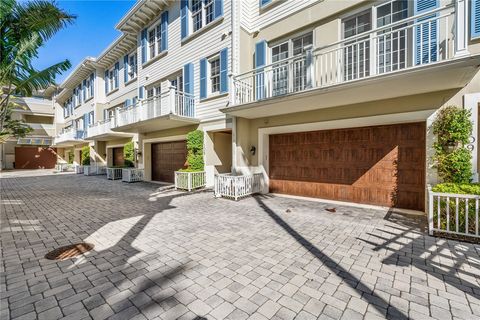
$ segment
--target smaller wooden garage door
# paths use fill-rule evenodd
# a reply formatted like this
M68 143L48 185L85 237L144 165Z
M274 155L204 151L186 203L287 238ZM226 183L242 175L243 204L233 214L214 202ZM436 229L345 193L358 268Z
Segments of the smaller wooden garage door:
M174 172L185 167L186 157L187 156L186 141L176 141L174 142L167 142L152 144L151 148L152 162L152 180L166 182L174 182Z
M306 132L271 135L269 142L269 162L270 192L304 196L418 210L424 210L425 194L425 123L409 123L405 124Z
M54 168L57 161L57 156L55 148L34 147L15 147L15 169L50 169Z
M113 148L113 165L116 166L123 166L124 164L124 148L122 147L116 147L118 148Z

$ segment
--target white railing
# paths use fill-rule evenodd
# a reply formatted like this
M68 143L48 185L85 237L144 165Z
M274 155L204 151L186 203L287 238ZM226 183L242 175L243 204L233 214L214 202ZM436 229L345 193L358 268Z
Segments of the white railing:
M195 118L195 104L194 95L178 91L174 88L170 88L168 91L147 99L141 100L134 105L126 108L117 108L115 116L116 119L112 127L119 127L142 121L151 119L170 114L191 118Z
M85 137L85 131L74 129L70 129L63 132L56 136L54 140L56 144L68 141L83 140Z
M98 122L90 126L87 130L86 137L88 137L88 138L112 132L111 130L112 124L112 119L108 119L100 122Z
M106 173L106 166L102 165L98 165L94 164L95 165L84 165L83 168L84 171L83 172L85 176L98 175L105 175Z
M234 92L234 104L238 105L304 91L315 88L322 88L353 81L415 68L448 60L454 57L455 6L449 5L438 9L402 20L398 22L357 35L317 49L309 48L303 54L276 62L239 75L233 78Z
M75 165L74 168L76 174L83 174L84 172L84 166L82 165Z
M107 179L112 180L118 180L122 179L122 174L123 168L108 168L106 169Z
M189 172L175 171L175 189L181 189L189 191L196 189L201 188L206 186L206 175L205 171L195 172Z
M223 197L230 198L236 200L240 198L248 196L255 193L259 193L261 191L262 181L262 173L250 175L238 175L238 176L230 174L219 174L215 175L214 187L214 191L215 197Z
M480 237L479 233L480 229L479 212L479 204L480 196L476 195L456 194L441 193L429 191L429 209L428 213L429 227L429 234L432 235L436 232L472 237Z
M129 168L126 168L122 169L122 181L125 182L136 182L143 181L144 176L144 172L143 169Z

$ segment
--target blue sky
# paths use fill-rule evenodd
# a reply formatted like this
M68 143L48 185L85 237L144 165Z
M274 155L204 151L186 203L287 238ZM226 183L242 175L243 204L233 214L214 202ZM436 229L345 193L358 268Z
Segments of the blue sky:
M102 1L85 0L81 1L57 1L58 5L68 12L78 16L74 24L69 26L58 33L41 48L39 52L39 59L34 62L35 68L42 69L65 59L69 59L72 64L72 69L87 56L97 57L110 43L120 35L120 32L115 29L115 26L124 14L134 5L135 1L131 0L106 0ZM56 78L58 85L68 76L69 70Z

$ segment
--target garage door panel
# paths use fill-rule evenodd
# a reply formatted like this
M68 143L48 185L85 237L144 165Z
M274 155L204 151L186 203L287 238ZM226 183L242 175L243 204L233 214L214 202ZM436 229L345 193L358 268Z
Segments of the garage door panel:
M56 148L34 147L28 147L15 147L15 169L50 169L54 168L57 161L57 157Z
M424 209L425 153L425 123L407 124L319 131L300 133L280 134L270 136L270 163L269 167L271 192L285 193L330 199L422 210Z
M152 180L166 182L174 182L174 172L184 167L187 153L185 141L176 141L172 142L167 142L152 144Z

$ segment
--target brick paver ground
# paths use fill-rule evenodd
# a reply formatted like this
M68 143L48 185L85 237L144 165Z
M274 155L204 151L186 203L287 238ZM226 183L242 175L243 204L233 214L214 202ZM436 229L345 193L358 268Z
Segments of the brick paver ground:
M423 221L377 210L336 206L336 212L327 211L332 205L286 198L257 196L236 202L215 198L208 192L189 194L159 189L158 185L144 183L130 184L93 177L70 174L58 175L22 172L4 174L1 184L1 319L173 319L377 319L381 318L400 319L480 319L480 246L425 236ZM45 260L44 255L53 248L86 240L95 244L95 250L84 256L61 262Z

